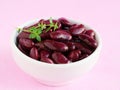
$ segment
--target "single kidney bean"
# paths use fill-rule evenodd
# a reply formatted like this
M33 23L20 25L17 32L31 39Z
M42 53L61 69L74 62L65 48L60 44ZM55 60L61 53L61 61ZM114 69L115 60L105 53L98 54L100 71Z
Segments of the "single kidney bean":
M79 38L85 42L85 43L94 48L98 47L97 46L97 41L89 36L85 34L81 34L80 33Z
M38 49L43 50L41 49L45 49L44 43L42 41L40 42L35 43L35 45Z
M74 43L72 42L66 42L67 47L68 45L68 50L70 50L71 51L76 49L74 48L76 48Z
M91 54L92 52L92 51L85 47L80 43L75 43L75 47L80 50L84 53Z
M19 41L20 38L25 38L29 39L29 37L30 33L22 31L22 33L21 31L17 37Z
M51 38L57 40L71 40L72 38L72 36L70 34L63 30L56 30L58 31L51 32L50 35Z
M92 30L86 30L85 34L89 35L90 37L94 39L95 37L95 32Z
M42 50L41 52L40 50L40 58L49 57L50 56L50 52L46 50Z
M68 46L65 44L64 43L52 40L45 40L44 43L44 45L48 48L52 50L63 52L67 51L68 50Z
M33 47L30 51L30 57L37 60L39 59L39 56L37 48Z
M54 52L52 55L52 57L55 63L60 64L70 63L69 62L69 61L62 53L58 52Z
M62 17L63 18L59 18L58 21L64 26L72 26L74 24L71 23L66 19Z
M54 63L50 58L44 57L40 59L40 61L52 64Z
M38 23L41 23L46 24L44 22L46 21L43 19L41 19L41 21L40 19Z
M89 56L88 54L84 54L80 56L79 60L83 59Z
M52 32L52 28L51 30L47 32L45 31L41 34L40 35L41 38L44 39L49 39L50 37L50 33Z
M20 38L19 41L19 43L23 48L30 49L34 46L34 42L30 39Z
M84 25L80 24L81 25L76 25L70 28L70 31L72 35L77 36L82 33L85 29Z
M72 61L73 62L74 62L79 59L80 55L81 55L81 51L79 50L74 50L70 52L68 56L68 59Z
M19 43L18 46L18 47L20 51L27 55L28 55L28 51L24 50L24 47L23 49Z

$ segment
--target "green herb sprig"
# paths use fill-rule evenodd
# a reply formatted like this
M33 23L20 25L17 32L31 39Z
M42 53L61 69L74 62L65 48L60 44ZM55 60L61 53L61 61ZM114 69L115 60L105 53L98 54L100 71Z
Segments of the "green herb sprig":
M40 33L41 35L43 33L43 29L44 30L47 32L53 28L54 32L57 28L58 30L58 23L56 23L58 22L54 23L51 17L50 18L49 20L50 24L46 24L43 22L39 23L37 26L33 26L31 27L27 30L25 30L23 29L24 32L29 32L30 33L29 38L34 39L38 40L36 41L41 41ZM21 29L19 27L18 31L19 29L19 33Z

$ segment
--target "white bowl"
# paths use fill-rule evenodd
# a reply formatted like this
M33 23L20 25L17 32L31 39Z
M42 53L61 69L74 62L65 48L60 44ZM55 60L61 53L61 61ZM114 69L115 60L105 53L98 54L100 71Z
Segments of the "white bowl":
M98 42L98 47L96 49L91 55L84 59L73 63L65 64L50 64L38 61L31 58L25 55L17 48L16 43L16 36L18 35L17 30L14 30L13 32L11 45L14 59L16 63L23 71L37 80L42 83L48 85L54 86L63 85L77 78L82 76L83 75L87 72L91 70L96 63L98 59L101 48L101 39L97 31L95 31L96 35L96 38ZM22 27L30 25L32 24L38 21L39 20L35 20L31 21L20 26L18 27L24 28ZM75 21L75 23L80 23L79 21ZM73 21L72 19L71 21Z

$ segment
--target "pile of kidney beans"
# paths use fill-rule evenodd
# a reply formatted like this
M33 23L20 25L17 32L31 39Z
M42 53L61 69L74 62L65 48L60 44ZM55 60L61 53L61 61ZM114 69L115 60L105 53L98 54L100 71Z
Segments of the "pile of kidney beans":
M82 24L78 24L71 22L68 20L64 18L60 18L56 20L53 20L53 22L57 22L58 24L58 29L54 31L51 28L51 30L47 32L43 32L40 36L42 40L38 42L38 41L34 39L30 39L29 36L30 34L31 33L22 31L18 34L17 39L17 46L19 49L21 51L28 56L36 60L48 63L55 64L63 64L75 62L83 59L84 58L88 57L89 55L93 53L96 48L98 44L96 40L95 33L92 29L88 29ZM28 29L33 26L35 26L42 21L47 24L50 23L49 20L47 20L41 19L41 20L33 25L26 27L22 28L24 29Z

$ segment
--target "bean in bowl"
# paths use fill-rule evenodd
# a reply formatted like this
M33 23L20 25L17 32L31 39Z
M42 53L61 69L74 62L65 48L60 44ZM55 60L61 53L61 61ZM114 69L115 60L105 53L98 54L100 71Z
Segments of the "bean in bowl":
M46 20L42 19L38 21L38 22L34 24L29 26L25 26L24 28L19 28L19 33L17 37L17 42L16 44L20 51L24 53L26 55L36 60L48 63L55 64L63 64L75 62L83 59L87 57L93 53L97 47L98 43L97 42L95 33L92 29L88 29L85 25L81 24L74 23L64 18L54 19L51 18Z

